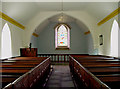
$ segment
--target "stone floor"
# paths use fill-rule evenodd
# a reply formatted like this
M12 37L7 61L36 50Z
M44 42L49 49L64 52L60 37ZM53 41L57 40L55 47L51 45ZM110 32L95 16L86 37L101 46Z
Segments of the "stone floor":
M62 88L67 89L75 89L74 83L71 76L69 66L67 65L53 65L53 70L51 75L47 83L46 88L47 89L64 89Z

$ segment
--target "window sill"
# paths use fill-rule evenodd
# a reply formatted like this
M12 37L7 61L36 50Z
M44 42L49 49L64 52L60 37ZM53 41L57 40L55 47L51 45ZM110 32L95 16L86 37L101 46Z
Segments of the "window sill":
M70 48L57 48L54 50L70 50Z

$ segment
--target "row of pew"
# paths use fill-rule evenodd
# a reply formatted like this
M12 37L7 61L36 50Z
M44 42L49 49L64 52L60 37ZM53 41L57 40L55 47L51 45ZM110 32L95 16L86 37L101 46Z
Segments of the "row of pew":
M43 87L44 83L45 83L46 79L48 76L49 75L51 62L50 61L50 57L15 57L17 58L8 59L1 61L0 62L0 79L2 84L2 88L5 89L37 89L38 87L38 86L37 86L35 85L39 85L39 86L40 87L38 88Z
M79 85L86 89L120 89L120 63L120 59L112 57L97 56L83 55L72 55L71 54L70 59L69 63L70 67L72 73L75 78L75 79L78 84L78 88L79 86Z

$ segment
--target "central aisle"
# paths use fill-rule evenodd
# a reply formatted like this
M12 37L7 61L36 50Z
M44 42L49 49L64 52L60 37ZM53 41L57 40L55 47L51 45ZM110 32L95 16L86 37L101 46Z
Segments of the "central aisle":
M47 84L46 89L52 89L54 87L58 88L56 89L61 88L59 89L64 88L70 89L69 88L75 89L75 87L71 76L69 66L67 65L55 65L54 64L52 73L49 79Z

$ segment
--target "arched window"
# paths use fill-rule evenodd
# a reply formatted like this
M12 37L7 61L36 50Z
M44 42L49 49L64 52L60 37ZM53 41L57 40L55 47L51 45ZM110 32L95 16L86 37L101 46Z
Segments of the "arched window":
M9 27L7 23L6 23L3 28L2 30L2 34L1 37L2 35L1 40L1 57L2 59L12 57L11 43L11 35Z
M70 29L68 25L64 24L60 24L56 26L58 27L55 28L55 47L58 48L64 48L67 49L65 48L69 49L70 47Z
M114 20L111 31L111 54L109 55L116 57L118 57L118 34L120 34L118 22L115 20Z

